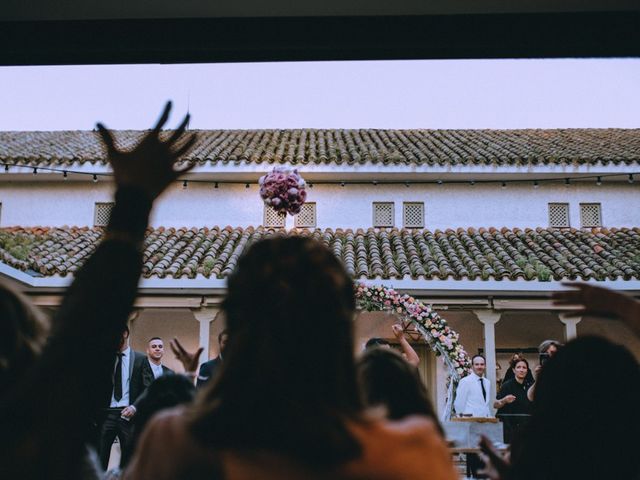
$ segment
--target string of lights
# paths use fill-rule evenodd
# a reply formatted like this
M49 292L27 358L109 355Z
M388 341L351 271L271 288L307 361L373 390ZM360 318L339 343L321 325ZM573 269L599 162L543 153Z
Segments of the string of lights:
M640 171L631 173L616 173L593 175L583 175L514 179L458 179L408 180L333 180L307 181L307 186L312 189L314 185L339 185L343 187L350 185L403 185L408 188L414 185L465 185L474 186L480 184L487 185L498 185L505 190L510 184L515 185L531 184L535 188L548 184L564 184L567 188L576 183L593 182L598 186L602 185L606 179L626 177L628 183L633 184L636 178L640 178ZM102 178L111 178L114 174L107 172L89 172L62 168L21 164L19 165L0 162L6 174L10 173L16 169L31 171L33 175L43 172L61 174L63 179L67 180L72 176L89 176L95 184ZM181 183L185 190L189 184L210 184L217 189L221 185L245 185L245 188L249 188L253 185L257 185L258 181L224 180L215 180L191 178L187 179L182 178L175 181Z

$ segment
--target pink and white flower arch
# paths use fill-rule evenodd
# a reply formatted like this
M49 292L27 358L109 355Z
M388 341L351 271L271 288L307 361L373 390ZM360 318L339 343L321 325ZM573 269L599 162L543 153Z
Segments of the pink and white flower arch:
M391 288L379 285L367 285L359 282L356 286L356 299L358 307L367 311L387 311L396 315L402 322L405 328L412 326L422 337L436 355L441 357L449 372L447 402L443 418L448 420L451 416L453 399L455 388L459 380L470 372L471 368L470 359L463 347L459 342L459 335L447 325L446 320L441 317L429 306L409 295L400 293Z

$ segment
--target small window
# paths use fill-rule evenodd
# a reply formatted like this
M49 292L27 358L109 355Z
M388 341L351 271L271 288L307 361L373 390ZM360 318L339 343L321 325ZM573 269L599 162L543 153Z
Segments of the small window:
M424 228L424 202L405 202L403 205L403 223L405 228Z
M569 213L569 203L548 203L549 222L549 226L559 228L566 228L570 226Z
M312 202L310 203L305 203L302 207L300 213L295 216L295 227L300 228L316 228L316 203Z
M104 227L108 225L111 214L114 204L112 201L107 203L95 203L94 218L94 226Z
M286 224L286 216L278 212L272 207L264 205L264 227L284 228Z
M373 227L394 227L394 202L373 202Z
M588 227L602 227L601 208L601 204L597 203L580 203L580 209L581 227L585 228Z

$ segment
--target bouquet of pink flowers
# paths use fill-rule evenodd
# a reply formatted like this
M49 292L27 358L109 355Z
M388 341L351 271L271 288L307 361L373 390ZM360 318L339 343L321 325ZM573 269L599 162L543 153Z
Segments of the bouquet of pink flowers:
M261 197L266 205L271 207L284 215L287 213L294 215L298 214L306 199L306 184L303 178L299 174L296 169L292 170L286 167L275 167L272 172L260 177L259 181Z

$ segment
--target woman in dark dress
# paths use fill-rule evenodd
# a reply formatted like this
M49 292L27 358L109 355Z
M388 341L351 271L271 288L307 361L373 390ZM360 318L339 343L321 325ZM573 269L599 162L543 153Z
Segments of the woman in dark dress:
M523 358L517 358L512 360L511 367L514 377L504 382L500 390L494 403L494 407L498 409L497 416L503 423L504 427L504 439L505 443L510 443L516 434L528 420L531 407L531 403L527 397L527 393L533 382L526 379L529 372L529 366L527 360Z

